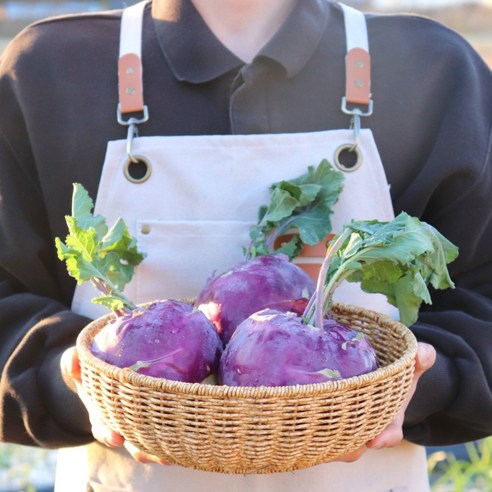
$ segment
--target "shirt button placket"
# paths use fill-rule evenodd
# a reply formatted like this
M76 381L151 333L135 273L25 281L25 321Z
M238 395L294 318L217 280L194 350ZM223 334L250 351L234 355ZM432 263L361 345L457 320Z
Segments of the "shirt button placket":
M239 72L232 85L229 111L232 134L260 134L270 132L269 116L267 111L266 96L266 92L267 88L265 82L266 72L266 68L255 62L249 65L245 65Z

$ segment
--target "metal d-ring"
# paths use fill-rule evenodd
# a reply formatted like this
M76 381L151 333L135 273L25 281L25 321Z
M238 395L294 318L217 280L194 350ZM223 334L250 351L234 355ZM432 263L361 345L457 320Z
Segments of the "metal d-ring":
M127 180L135 184L140 184L148 180L152 172L152 166L149 160L141 155L137 155L133 154L128 156L124 164L123 172ZM136 176L131 168L140 165L144 166L143 172L139 171Z
M360 168L363 162L363 158L362 153L359 146L352 143L349 143L340 145L335 151L334 156L334 163L341 171L346 172L351 172L355 171ZM340 161L340 157L343 152L352 152L356 154L356 160L355 164L351 166L347 166Z

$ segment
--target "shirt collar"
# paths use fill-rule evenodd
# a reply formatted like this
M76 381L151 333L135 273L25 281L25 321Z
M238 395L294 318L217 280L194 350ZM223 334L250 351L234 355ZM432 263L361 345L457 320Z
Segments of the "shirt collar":
M160 0L152 2L152 14L157 36L162 49L177 79L194 83L207 82L243 65L243 61L230 52L212 33L192 4L190 0ZM260 52L258 56L270 58L283 66L288 76L293 76L300 71L310 58L317 46L327 23L329 4L326 0L300 0L281 28Z

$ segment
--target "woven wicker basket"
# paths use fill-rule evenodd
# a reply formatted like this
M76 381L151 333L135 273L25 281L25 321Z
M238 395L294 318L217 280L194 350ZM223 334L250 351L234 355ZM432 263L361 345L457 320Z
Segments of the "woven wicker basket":
M371 373L343 380L309 385L254 388L185 383L144 376L130 370L114 367L94 357L88 348L93 337L104 325L108 317L95 320L82 331L77 342L81 365L83 385L91 398L100 407L107 425L142 450L165 459L170 463L201 470L234 474L283 472L314 466L355 450L379 434L398 412L408 392L413 374L417 343L412 333L403 325L384 315L352 306L335 304L334 315L337 320L367 334L376 350L381 367Z

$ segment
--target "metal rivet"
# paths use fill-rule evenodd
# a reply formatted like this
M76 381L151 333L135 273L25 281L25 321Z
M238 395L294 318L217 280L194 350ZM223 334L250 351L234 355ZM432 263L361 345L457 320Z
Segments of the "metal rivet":
M134 94L136 91L136 89L132 87L130 87L126 89L126 93L130 95Z
M151 230L151 227L147 224L145 224L141 226L141 233L145 235L146 235L150 234Z
M365 66L363 61L359 60L358 60L354 62L355 67L358 68L364 68L364 66Z
M358 87L362 87L364 86L364 82L360 80L356 80L355 82L354 80L354 85Z
M129 75L134 74L135 72L135 68L133 67L128 67L126 70L126 74Z

